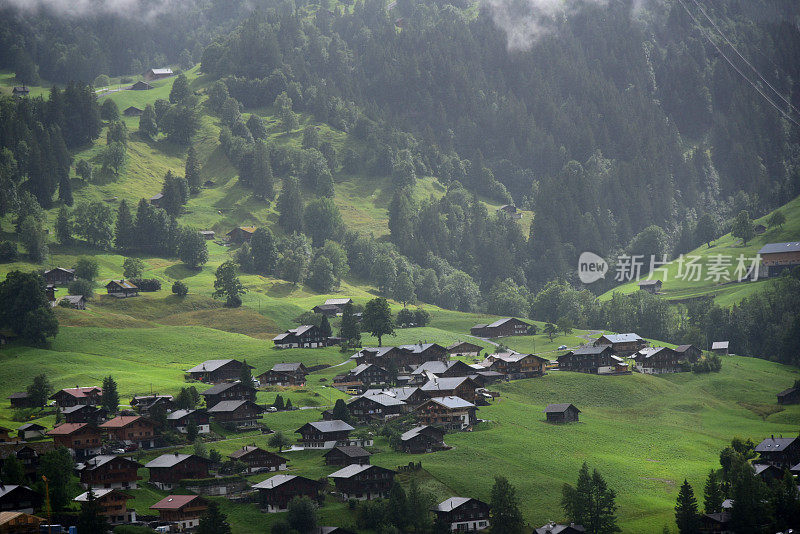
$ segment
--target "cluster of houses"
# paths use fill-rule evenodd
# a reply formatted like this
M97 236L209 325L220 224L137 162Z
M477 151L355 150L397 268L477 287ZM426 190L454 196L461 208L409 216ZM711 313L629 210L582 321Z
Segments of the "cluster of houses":
M71 308L81 309L85 309L86 305L86 299L84 295L67 295L60 298L55 297L58 290L58 286L65 286L76 280L75 269L58 267L55 268L43 271L43 275L46 285L46 294L52 306L69 304ZM139 288L129 280L119 279L121 280L111 280L105 286L108 295L119 298L124 298L138 296Z

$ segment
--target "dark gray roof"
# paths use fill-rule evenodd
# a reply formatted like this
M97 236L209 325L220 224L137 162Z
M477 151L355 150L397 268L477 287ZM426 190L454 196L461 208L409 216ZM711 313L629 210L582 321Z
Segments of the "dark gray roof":
M244 405L251 403L251 401L243 400L227 400L219 402L212 407L207 410L210 413L221 413L232 412L238 409Z
M429 400L437 403L445 407L450 409L463 408L475 407L475 405L459 397L455 396L447 396L445 397L434 397Z
M444 511L442 512L450 511L454 509L471 500L471 498L459 497L451 497L434 507L434 511Z
M271 370L278 372L295 372L301 369L302 364L295 362L293 363L278 363L274 365Z
M788 438L778 437L780 438L771 437L764 440L756 446L755 451L760 453L765 452L780 452L784 450L798 439L797 437Z
M368 451L359 446L337 446L332 449L325 454L325 456L334 452L334 451L338 451L342 453L346 456L353 458L367 457L371 455Z
M570 354L578 355L599 354L605 351L610 349L610 345L606 345L594 346L589 345L587 346L583 346L573 350Z
M27 392L23 391L24 392L17 392L13 393L6 398L12 399L21 398L28 398L29 396Z
M438 391L446 391L453 390L465 381L470 380L468 377L445 377L441 378L437 378L427 381L421 388L422 390L427 392Z
M381 470L386 469L381 467L373 465L368 464L364 465L352 464L345 467L328 475L329 478L350 478L365 471L372 470L372 469Z
M413 428L409 430L401 435L401 441L406 441L412 439L421 433L424 429L432 429L439 432L443 433L443 431L435 428L437 427L432 427L428 425L422 425Z
M306 423L311 426L317 430L324 433L328 432L351 431L355 428L345 422L341 420L332 420L328 421L318 421Z
M236 360L230 359L222 359L218 360L208 360L188 370L187 372L207 372L214 371Z
M694 346L690 344L685 344L687 345L681 345L677 346L674 350L680 353L684 352L689 349L694 347Z
M397 406L406 404L402 400L398 400L395 396L384 394L377 394L357 397L359 398L363 398L383 406Z
M546 413L562 413L566 411L570 407L574 407L580 414L580 410L573 405L569 403L560 403L558 404L551 404L546 407L544 411Z
M800 241L795 242L770 243L763 246L758 252L758 254L783 253L781 252L795 252L800 251Z
M178 420L188 415L190 415L196 412L196 410L190 410L180 409L172 412L167 415L167 420Z
M93 470L97 468L102 466L118 457L114 455L98 455L77 466L76 469L81 470ZM142 466L130 458L124 457L119 457L122 459L140 466Z
M174 453L175 454L164 454L148 462L144 467L149 468L170 468L194 456L195 455ZM200 457L196 457L204 460L206 460Z
M539 528L535 529L535 534L560 534L571 529L577 532L585 532L585 529L582 525L574 524L567 525L557 524L551 522Z
M253 488L262 489L273 489L298 477L295 475L281 475L276 475L270 478L252 486Z
M32 492L33 490L26 486L14 485L6 484L4 485L0 485L0 497L3 497L19 488Z
M17 428L18 431L33 430L43 430L46 428L45 427L36 423L25 423Z
M234 382L229 382L217 384L199 394L203 395L214 395L219 394L229 389L235 385L240 383L238 380Z

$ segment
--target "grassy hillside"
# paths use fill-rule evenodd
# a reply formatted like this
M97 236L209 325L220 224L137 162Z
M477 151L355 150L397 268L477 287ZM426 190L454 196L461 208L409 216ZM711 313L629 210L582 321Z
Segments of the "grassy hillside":
M692 256L700 256L698 263L703 266L701 279L697 281L677 279L679 264L674 261L669 263L666 275L662 272L655 273L653 278L663 280L662 292L665 299L679 300L703 296L712 296L718 305L729 306L757 291L769 281L765 280L737 283L734 274L740 254L747 258L746 267L750 265L749 260L754 257L762 246L768 243L794 241L800 239L800 196L778 209L786 216L786 223L781 227L770 228L763 234L756 237L743 246L741 240L727 233L714 241L710 247L704 244L683 256L688 259ZM732 265L727 270L732 281L707 279L707 267L711 257L720 254L731 257ZM630 293L638 290L637 282L630 282L611 289L599 297L602 301L609 299L614 292ZM766 226L768 214L753 222Z

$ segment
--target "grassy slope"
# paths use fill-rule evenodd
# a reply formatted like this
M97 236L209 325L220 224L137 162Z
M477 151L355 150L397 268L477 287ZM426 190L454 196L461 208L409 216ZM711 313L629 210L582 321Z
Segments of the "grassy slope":
M683 256L700 256L699 264L707 265L710 257L720 254L733 257L733 265L729 270L732 279L738 255L742 254L747 258L752 258L765 243L794 241L800 238L800 196L780 208L786 217L787 222L780 228L770 228L763 234L754 238L743 247L740 239L733 237L728 233L715 240L710 248L703 245ZM708 280L690 281L677 279L678 264L674 261L669 264L666 279L661 271L653 277L663 281L662 294L669 299L684 299L702 296L713 296L717 305L728 306L757 291L769 281L765 280L741 283ZM630 293L639 289L635 281L618 286L598 297L602 300L609 299L614 292ZM766 225L768 214L754 222ZM706 270L704 266L702 276L706 278Z

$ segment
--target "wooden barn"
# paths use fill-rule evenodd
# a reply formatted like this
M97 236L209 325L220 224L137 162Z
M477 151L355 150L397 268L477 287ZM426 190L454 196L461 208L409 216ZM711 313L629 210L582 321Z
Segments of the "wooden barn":
M471 335L482 338L493 338L528 335L531 324L515 318L504 318L489 324L477 324L470 329Z
M555 423L561 423L578 422L580 410L573 405L568 403L563 403L561 404L551 404L546 407L544 411L548 422Z

